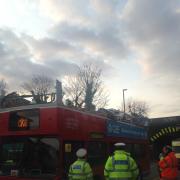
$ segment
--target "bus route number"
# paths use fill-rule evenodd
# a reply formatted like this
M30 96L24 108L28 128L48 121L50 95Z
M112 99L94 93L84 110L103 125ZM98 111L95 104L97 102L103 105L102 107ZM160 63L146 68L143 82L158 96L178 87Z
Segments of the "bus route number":
M22 118L18 120L17 124L19 128L27 128L28 126L28 120L24 118Z

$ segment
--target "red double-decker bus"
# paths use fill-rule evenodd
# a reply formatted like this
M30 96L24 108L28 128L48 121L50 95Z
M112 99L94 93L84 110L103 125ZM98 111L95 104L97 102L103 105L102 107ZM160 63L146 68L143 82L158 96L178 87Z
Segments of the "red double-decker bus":
M128 150L136 160L140 168L143 175L149 172L149 159L147 133L145 129L134 125L113 120L97 115L75 110L69 108L52 105L33 105L35 106L30 106L6 109L0 112L0 180L37 180L42 179L63 180L67 179L68 170L70 165L76 158L75 154L78 148L83 147L87 148L88 154L87 159L93 169L94 178L99 180L104 179L103 172L105 163L108 157L113 151L113 144L120 141L126 143Z

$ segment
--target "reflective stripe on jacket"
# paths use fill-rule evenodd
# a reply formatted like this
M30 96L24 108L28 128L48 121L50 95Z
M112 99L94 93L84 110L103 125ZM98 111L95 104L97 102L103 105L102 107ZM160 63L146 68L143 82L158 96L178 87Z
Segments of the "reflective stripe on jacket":
M116 150L118 151L115 151L114 155L109 157L106 163L104 171L104 175L106 179L111 180L133 180L137 178L139 171L136 163L132 157L130 157L130 154L126 152L121 150Z
M92 170L88 162L87 162L83 159L79 159L73 163L70 167L68 177L69 175L69 180L91 180L93 179Z
M167 179L173 179L177 178L178 174L178 161L176 157L175 156L174 152L171 152L161 160L159 162L159 166L161 170L161 177Z

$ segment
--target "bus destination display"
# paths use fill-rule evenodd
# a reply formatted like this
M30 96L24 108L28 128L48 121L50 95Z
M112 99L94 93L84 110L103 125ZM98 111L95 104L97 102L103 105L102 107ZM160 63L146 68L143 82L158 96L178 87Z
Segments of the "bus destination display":
M11 112L9 116L9 129L10 131L14 131L29 130L39 128L39 113L38 109L29 109L31 110L27 109L29 110L23 110Z

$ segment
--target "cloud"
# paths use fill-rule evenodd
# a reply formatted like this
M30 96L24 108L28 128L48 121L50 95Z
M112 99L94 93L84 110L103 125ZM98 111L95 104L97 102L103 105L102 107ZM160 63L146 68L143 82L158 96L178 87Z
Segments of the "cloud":
M121 4L116 0L85 0L87 1L81 0L76 1L72 0L65 0L67 1L61 0L39 0L39 8L41 13L49 17L55 22L66 22L74 24L87 25L95 26L95 25L99 23L100 23L102 26L103 22L113 21L112 17L114 17L115 19L116 13L117 11L118 13L118 6L116 5Z
M27 40L24 35L22 36L18 36L9 29L0 29L0 60L1 58L0 65L1 67L0 78L5 78L9 85L10 89L18 89L23 82L27 81L35 74L45 74L55 79L59 77L59 78L66 74L75 72L76 66L74 63L69 62L62 59L57 59L54 57L51 58L50 55L54 53L53 48L53 41L52 46L48 44L48 39L47 41L43 40L41 41L35 40L31 45ZM42 54L50 54L46 58L42 64L37 58L36 60L38 50L36 51L31 51L34 47L38 49L38 47ZM44 42L46 48L42 49L42 43ZM49 49L49 53L45 52ZM63 46L62 44L60 44L60 47ZM33 39L31 36L29 39ZM45 57L44 55L41 57Z
M87 53L92 54L96 56L101 56L101 59L120 61L126 59L129 53L129 49L123 36L124 36L123 29L121 24L121 20L119 19L119 15L121 11L122 2L115 0L97 0L89 0L85 1L83 0L77 1L69 0L65 1L49 0L40 1L40 5L39 5L41 13L46 15L54 20L55 24L49 31L48 36L59 41L65 41L72 45L74 45L83 51Z
M68 21L73 20L73 21L78 23L86 21L88 19L86 18L88 15L88 11L87 6L88 8L89 1L80 0L76 1L72 0L65 0L67 1L61 0L39 0L39 7L42 14L47 16L51 18L52 20L56 22L63 21Z
M23 34L23 39L24 39L27 45L31 51L35 56L35 59L41 62L45 61L47 59L56 59L64 57L69 58L71 58L75 53L76 55L76 48L77 47L73 46L67 42L63 41L59 41L55 39L49 38L36 39L30 36L24 35Z
M180 53L178 49L180 41L180 20L179 22L180 14L176 12L179 6L180 8L180 1L158 0L147 1L141 0L135 0L133 1L128 1L123 13L122 18L126 24L127 30L132 47L135 47L135 50L139 57L140 58L139 63L143 66L141 67L146 67L145 71L146 73L147 68L149 73L158 73L156 74L163 73L177 73L180 66L180 60L179 62ZM146 56L144 59L144 54Z
M173 1L165 0L155 0L149 1L145 0L136 0L122 1L122 2L115 0L89 0L85 1L81 0L76 2L72 0L63 1L53 0L42 0L40 3L40 8L41 12L52 18L55 23L49 32L49 36L60 41L62 40L78 47L84 52L97 56L107 61L115 62L127 60L128 62L130 56L135 56L137 62L143 70L143 73L150 75L164 73L169 73L169 74L178 72L180 64L179 57L179 51L178 49L180 41L180 27L179 16L180 2L177 0Z
M86 53L80 48L65 41L59 41L55 39L49 38L35 39L34 37L24 34L19 35L19 36L9 29L0 29L0 60L1 58L0 65L1 67L0 78L4 78L8 82L10 89L19 89L20 85L24 82L28 81L34 74L44 74L49 76L55 79L57 78L62 79L65 75L74 74L77 72L77 65L89 62L93 59L94 63L99 65L102 68L107 71L110 71L108 67L100 58L91 56Z
M180 60L179 62L180 54L179 48L180 42L180 15L178 11L180 6L180 2L176 0L175 1L163 0L135 0L131 1L128 1L120 17L126 30L126 34L128 38L129 46L134 54L135 59L140 66L143 71L143 76L139 85L139 92L145 91L144 92L149 95L145 98L151 100L151 104L159 104L160 101L162 105L157 108L152 108L152 113L161 115L166 114L170 115L169 111L173 114L178 114L180 111L175 107L179 106L180 93L179 95L180 85L179 78Z
M79 25L74 25L66 23L61 23L51 29L51 36L55 39L60 39L75 45L84 51L89 52L89 54L93 54L102 57L102 59L118 60L118 61L123 59L127 57L128 55L128 50L125 45L124 41L120 38L118 36L118 31L117 29L113 29L109 30L108 28L106 29L102 29L99 32L89 28L84 28L77 26Z

